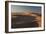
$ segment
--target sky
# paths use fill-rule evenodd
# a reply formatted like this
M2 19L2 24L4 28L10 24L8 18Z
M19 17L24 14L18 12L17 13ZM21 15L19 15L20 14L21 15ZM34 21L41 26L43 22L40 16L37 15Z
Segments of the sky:
M41 7L39 6L25 6L15 5L11 5L11 11L14 12L34 12L41 13Z

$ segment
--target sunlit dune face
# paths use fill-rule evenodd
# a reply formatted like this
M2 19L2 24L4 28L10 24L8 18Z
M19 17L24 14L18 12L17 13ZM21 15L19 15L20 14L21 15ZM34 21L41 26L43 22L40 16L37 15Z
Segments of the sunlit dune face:
M36 20L39 25L40 27L41 25L40 26L41 23L41 17L40 16L36 16Z

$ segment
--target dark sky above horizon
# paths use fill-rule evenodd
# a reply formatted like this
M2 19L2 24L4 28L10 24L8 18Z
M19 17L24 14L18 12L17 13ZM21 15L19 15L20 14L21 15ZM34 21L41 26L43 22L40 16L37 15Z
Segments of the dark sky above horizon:
M30 11L34 12L41 13L41 7L39 6L21 6L15 5L11 5L11 11L14 12L32 12Z

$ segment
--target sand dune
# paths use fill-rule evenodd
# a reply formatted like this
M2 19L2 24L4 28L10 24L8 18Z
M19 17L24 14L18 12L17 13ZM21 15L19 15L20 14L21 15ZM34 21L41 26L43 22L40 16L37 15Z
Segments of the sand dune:
M30 26L30 27L34 25L34 28L35 26L40 27L41 26L41 14L38 14L38 13L32 13L32 12L29 13L29 12L24 12L24 13L17 13L17 14L16 13L12 13L12 21L14 21L15 23L12 23L12 26L14 26L15 27L16 26L16 27L20 27L21 26L21 27L26 27L27 26L29 27ZM15 21L16 21L16 16L18 16L18 18L17 19L19 19L17 23ZM27 24L25 20L27 19L28 21L27 21ZM23 16L28 16L23 18ZM24 19L23 24L22 21ZM32 22L32 23L29 23L29 22ZM32 20L33 18L34 20ZM20 17L20 16L22 16ZM35 22L37 22L35 23ZM19 18L20 18L20 19ZM22 18L22 19L21 18ZM24 18L25 18L25 19ZM27 18L28 18L28 19ZM20 19L21 19L21 20ZM19 21L20 20L20 21ZM36 24L37 23L37 24ZM32 24L32 25L31 24ZM35 25L34 25L35 24ZM25 25L25 26L24 26Z

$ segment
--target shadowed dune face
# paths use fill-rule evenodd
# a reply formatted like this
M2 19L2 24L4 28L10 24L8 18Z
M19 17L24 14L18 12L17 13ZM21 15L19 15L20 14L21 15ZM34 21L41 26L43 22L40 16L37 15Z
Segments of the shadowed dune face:
M36 14L34 13L30 13L26 12L21 14L12 13L12 21L11 19L12 23L12 28L22 28L33 27L40 27L41 25L41 15Z

